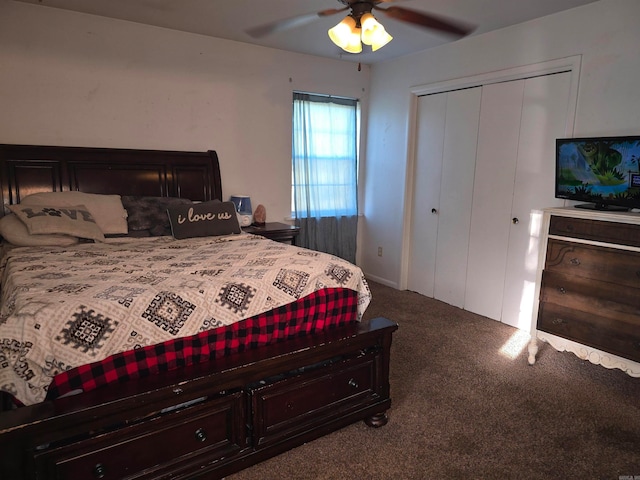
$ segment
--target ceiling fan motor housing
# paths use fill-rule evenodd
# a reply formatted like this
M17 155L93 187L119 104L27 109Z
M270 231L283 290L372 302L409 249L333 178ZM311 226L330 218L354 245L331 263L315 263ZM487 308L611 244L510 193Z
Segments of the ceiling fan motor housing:
M342 3L350 7L351 9L351 16L356 20L358 28L360 21L361 17L366 13L371 13L373 9L375 4L380 2L365 1L355 0L338 0Z

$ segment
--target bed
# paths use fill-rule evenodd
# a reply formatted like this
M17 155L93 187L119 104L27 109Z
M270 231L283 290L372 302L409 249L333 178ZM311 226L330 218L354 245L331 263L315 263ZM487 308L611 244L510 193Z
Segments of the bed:
M201 223L212 207L219 217L232 220L224 202L217 153L17 145L0 145L0 179L5 217L29 227L29 232L51 231L38 230L50 216L73 219L73 235L63 229L61 242L75 235L77 222L98 223L80 235L86 240L64 245L30 245L17 247L4 240L0 273L2 275L2 309L0 310L0 478L45 478L88 479L220 478L361 419L374 428L386 424L390 401L389 358L392 334L398 326L384 317L364 322L361 319L371 297L361 270L337 258L237 231L179 235L181 221ZM121 200L126 222L117 216L106 222L95 205L43 206L52 192L63 192L71 198ZM142 214L159 205L165 222L169 209L169 230L166 224L141 225L150 220Z

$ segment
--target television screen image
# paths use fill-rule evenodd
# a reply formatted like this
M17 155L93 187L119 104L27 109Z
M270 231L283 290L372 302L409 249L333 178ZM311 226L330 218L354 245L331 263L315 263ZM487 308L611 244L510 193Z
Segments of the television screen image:
M640 136L609 137L556 139L556 197L571 200L588 202L588 205L575 205L581 207L599 209L629 209L640 208Z

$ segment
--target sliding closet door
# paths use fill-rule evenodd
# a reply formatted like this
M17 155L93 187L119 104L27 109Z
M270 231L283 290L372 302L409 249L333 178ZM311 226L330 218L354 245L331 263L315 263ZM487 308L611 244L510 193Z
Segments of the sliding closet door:
M481 93L481 88L471 88L423 97L419 99L417 151L415 169L408 288L462 308L464 302L472 195Z
M511 225L506 269L502 321L517 328L529 330L533 308L538 255L541 214L540 210L547 207L562 206L564 201L555 198L554 186L555 170L555 140L570 134L572 127L568 122L571 74L565 73L529 78L525 82L516 174L513 199L512 216L519 219L519 223Z
M471 88L448 93L440 200L434 298L458 307L463 307L466 278L474 176L481 94L481 88Z
M464 308L475 313L497 320L501 318L508 247L513 193L525 80L485 85L482 90L482 96L471 225L467 283Z
M410 254L411 261L408 276L408 289L430 297L434 297L436 247L438 235L438 215L440 192L447 98L447 93L418 97L416 158L413 181L413 196L411 216L413 220L411 227Z
M418 99L417 152L408 269L408 288L451 304L525 330L529 330L533 311L539 244L541 209L562 205L562 201L554 198L555 139L570 135L575 90L571 85L576 64L558 65L553 62L489 80L477 79L481 86L460 90L435 93Z
M555 139L566 135L570 82L570 73L561 73L483 86L470 239L467 284L464 308L471 311L522 329L530 328L538 253L538 229L541 209L562 204L554 197Z

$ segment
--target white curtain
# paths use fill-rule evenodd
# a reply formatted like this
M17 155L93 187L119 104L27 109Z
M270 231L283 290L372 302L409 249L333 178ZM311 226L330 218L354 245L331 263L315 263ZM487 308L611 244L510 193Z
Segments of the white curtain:
M293 108L293 136L292 141L293 163L293 206L296 223L301 229L295 242L300 246L333 254L355 263L357 220L357 182L358 160L359 110L358 100L294 92Z

